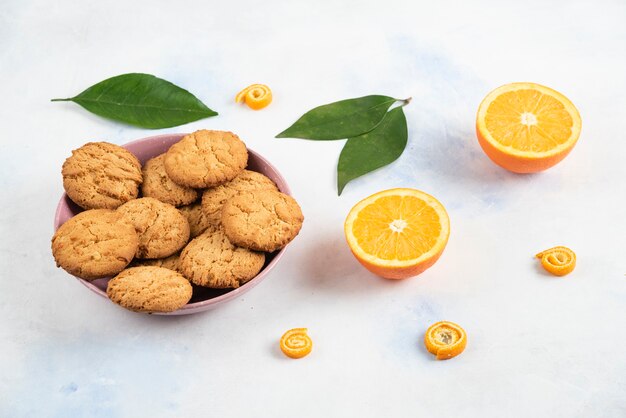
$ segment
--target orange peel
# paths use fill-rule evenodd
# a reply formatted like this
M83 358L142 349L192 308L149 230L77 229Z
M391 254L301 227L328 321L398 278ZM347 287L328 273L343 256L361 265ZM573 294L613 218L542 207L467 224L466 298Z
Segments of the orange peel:
M312 349L312 341L307 332L307 328L294 328L284 333L280 340L280 349L288 357L296 359L301 358L309 354Z
M234 101L237 103L244 103L254 110L259 110L269 105L272 100L272 91L267 85L261 84L253 84L241 90L236 96Z
M430 326L426 332L424 339L427 350L431 353L435 355L437 360L444 360L452 358L464 351L467 343L467 337L465 331L457 324L447 321L440 321Z
M574 270L576 263L576 254L570 249L563 246L556 246L536 254L537 258L541 259L541 263L544 269L556 276L563 276L569 274Z

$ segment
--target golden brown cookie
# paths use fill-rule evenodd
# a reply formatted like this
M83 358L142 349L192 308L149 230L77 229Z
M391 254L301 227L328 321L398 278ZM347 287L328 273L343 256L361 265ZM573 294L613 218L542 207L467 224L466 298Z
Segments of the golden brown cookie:
M52 251L57 265L73 275L87 280L91 280L111 276L121 272L130 262L138 249L138 237L132 224L124 219L121 214L113 210L103 209L95 209L82 212L67 221L57 230L52 239Z
M150 259L139 259L135 258L129 265L129 269L131 267L152 266L157 267L167 268L174 271L179 272L179 259L180 253L176 253L166 258Z
M194 238L204 232L211 223L202 211L201 202L197 202L190 205L183 206L178 208L181 212L187 219L189 223L190 229L190 237Z
M184 215L173 206L153 198L147 197L129 201L117 209L125 218L133 224L139 238L139 244L135 257L140 258L161 258L170 256L182 248L188 241L190 232L188 223Z
M131 311L151 313L156 312L170 312L180 309L188 303L192 296L192 287L188 280L178 273L166 268L150 266L127 268L108 282L107 294L111 301Z
M192 188L179 185L171 180L167 175L164 165L165 153L158 156L147 161L142 170L143 176L143 182L141 188L143 197L152 197L169 204L176 206L180 206L189 204L195 201L198 197L198 192Z
M272 252L284 247L297 236L301 228L304 218L298 203L291 197L283 193L272 190L255 190L241 193L225 202L222 209L222 222L225 234L232 243L236 245L258 251Z
M63 163L62 172L64 189L72 201L86 209L104 208L115 209L124 203L137 197L140 185L142 181L141 165L134 155L120 146L104 142L92 142L72 151L72 155Z
M205 190L202 196L202 210L211 223L217 223L221 222L221 210L225 201L242 191L261 190L278 190L274 182L264 175L260 173L248 170L244 170L239 175L229 182L221 185L210 188Z
M181 253L180 260L180 266L182 274L197 285L213 288L236 288L255 277L264 265L265 254L234 246L225 236L223 230L220 226L210 225L205 232L190 242Z
M238 136L230 132L206 130L201 130L185 136L177 143L171 146L165 157L165 168L168 175L174 182L184 186L196 188L203 188L215 186L231 180L237 176L247 165L248 153L245 145Z

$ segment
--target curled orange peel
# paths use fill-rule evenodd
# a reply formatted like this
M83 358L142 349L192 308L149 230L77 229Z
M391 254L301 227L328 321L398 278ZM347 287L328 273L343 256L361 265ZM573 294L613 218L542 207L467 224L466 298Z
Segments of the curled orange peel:
M252 84L239 92L235 97L235 101L238 103L245 102L252 110L259 110L270 104L272 100L272 93L269 87L263 84Z
M563 246L557 246L536 254L537 258L541 259L541 263L544 269L556 276L563 276L569 274L574 270L576 263L576 254L570 249Z
M426 332L424 340L427 350L431 353L435 355L437 360L444 360L452 358L464 351L467 343L467 337L465 331L457 324L447 321L441 321L430 326Z
M296 359L301 358L309 354L312 349L312 340L307 334L307 328L294 328L284 333L280 340L280 347L283 353L289 357Z

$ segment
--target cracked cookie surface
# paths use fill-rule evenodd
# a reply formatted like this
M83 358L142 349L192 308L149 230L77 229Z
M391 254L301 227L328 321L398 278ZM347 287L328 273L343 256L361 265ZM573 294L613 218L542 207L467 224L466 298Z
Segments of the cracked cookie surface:
M143 177L143 182L141 188L143 197L152 197L169 204L176 206L180 206L189 204L195 201L198 197L198 193L194 188L182 186L172 181L166 173L164 164L165 154L162 154L147 161L142 169Z
M272 252L282 248L295 238L300 231L304 218L299 205L292 197L280 192L272 190L255 190L240 193L224 203L222 210L222 224L226 235L231 242L236 245L258 251Z
M245 145L238 136L230 132L209 130L199 130L182 138L179 142L172 145L166 154L164 163L167 174L175 182L184 186L196 188L203 188L215 186L231 180L237 176L247 166L248 153Z
M183 215L187 218L190 228L190 237L194 238L204 232L211 223L204 213L201 206L201 202L197 202L192 204L184 206L178 208Z
M147 197L130 201L119 207L117 211L133 224L139 239L139 243L136 254L136 258L161 258L170 256L179 250L187 243L190 234L189 225L184 215L173 206L153 198Z
M127 309L137 312L171 312L181 308L188 303L192 296L192 287L188 280L178 273L166 268L150 266L136 267L126 269L108 282L107 294L111 301Z
M236 288L255 277L262 268L265 261L265 254L235 246L227 239L221 226L210 225L205 232L190 242L183 250L180 257L180 266L182 274L196 285L214 288Z
M62 168L63 186L70 199L83 208L88 209L102 208L115 209L124 203L137 197L140 185L142 181L141 165L134 155L120 146L104 142L92 142L72 151L72 155L65 161Z
M132 224L124 219L121 214L113 210L103 209L95 209L82 212L67 221L57 230L52 239L52 251L57 265L73 275L87 280L91 280L111 276L120 272L130 263L138 248L138 237Z
M202 211L211 223L221 223L221 212L223 204L229 199L243 191L262 190L279 190L272 180L260 173L248 170L244 170L239 175L229 182L205 190L202 196Z
M179 264L179 260L180 254L178 252L170 256L164 258L152 259L139 259L135 258L129 265L128 267L152 266L166 268L180 273Z

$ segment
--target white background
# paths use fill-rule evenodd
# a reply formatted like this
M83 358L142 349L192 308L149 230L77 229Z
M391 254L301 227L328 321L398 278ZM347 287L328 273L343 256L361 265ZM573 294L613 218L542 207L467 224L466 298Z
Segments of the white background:
M626 222L626 3L619 1L490 1L242 1L3 1L0 7L0 182L2 189L0 268L0 416L5 417L417 417L626 417ZM72 149L94 139L120 144L157 133L193 131L202 128L232 130L279 168L288 181L307 216L303 230L269 278L242 298L210 312L175 319L129 313L94 295L53 264L50 248L54 210L62 191L60 167ZM512 81L532 81L551 86L568 96L581 111L584 132L570 156L555 168L537 175L515 175L498 168L483 154L474 136L474 117L479 102L491 89ZM421 276L401 282L386 281L369 274L352 257L343 238L343 221L351 206L368 195L390 187L414 187L434 195L449 209L452 236L440 261ZM335 167L342 143L273 138L305 111L320 104L371 93L414 98L406 109L410 144L395 164L349 184L341 198L335 194ZM178 128L155 131L138 129L97 118L73 103L50 103L51 98L72 96L104 78L127 72L149 72L190 90L221 115ZM439 319L457 322L468 331L469 343L464 354L450 361L437 361L422 347L423 332ZM544 274L532 255L554 245L569 245L578 255L577 269L564 279ZM278 337L291 327L308 327L316 348L309 357L294 362L278 351ZM257 82L271 85L276 100L258 113L232 103L238 89Z

